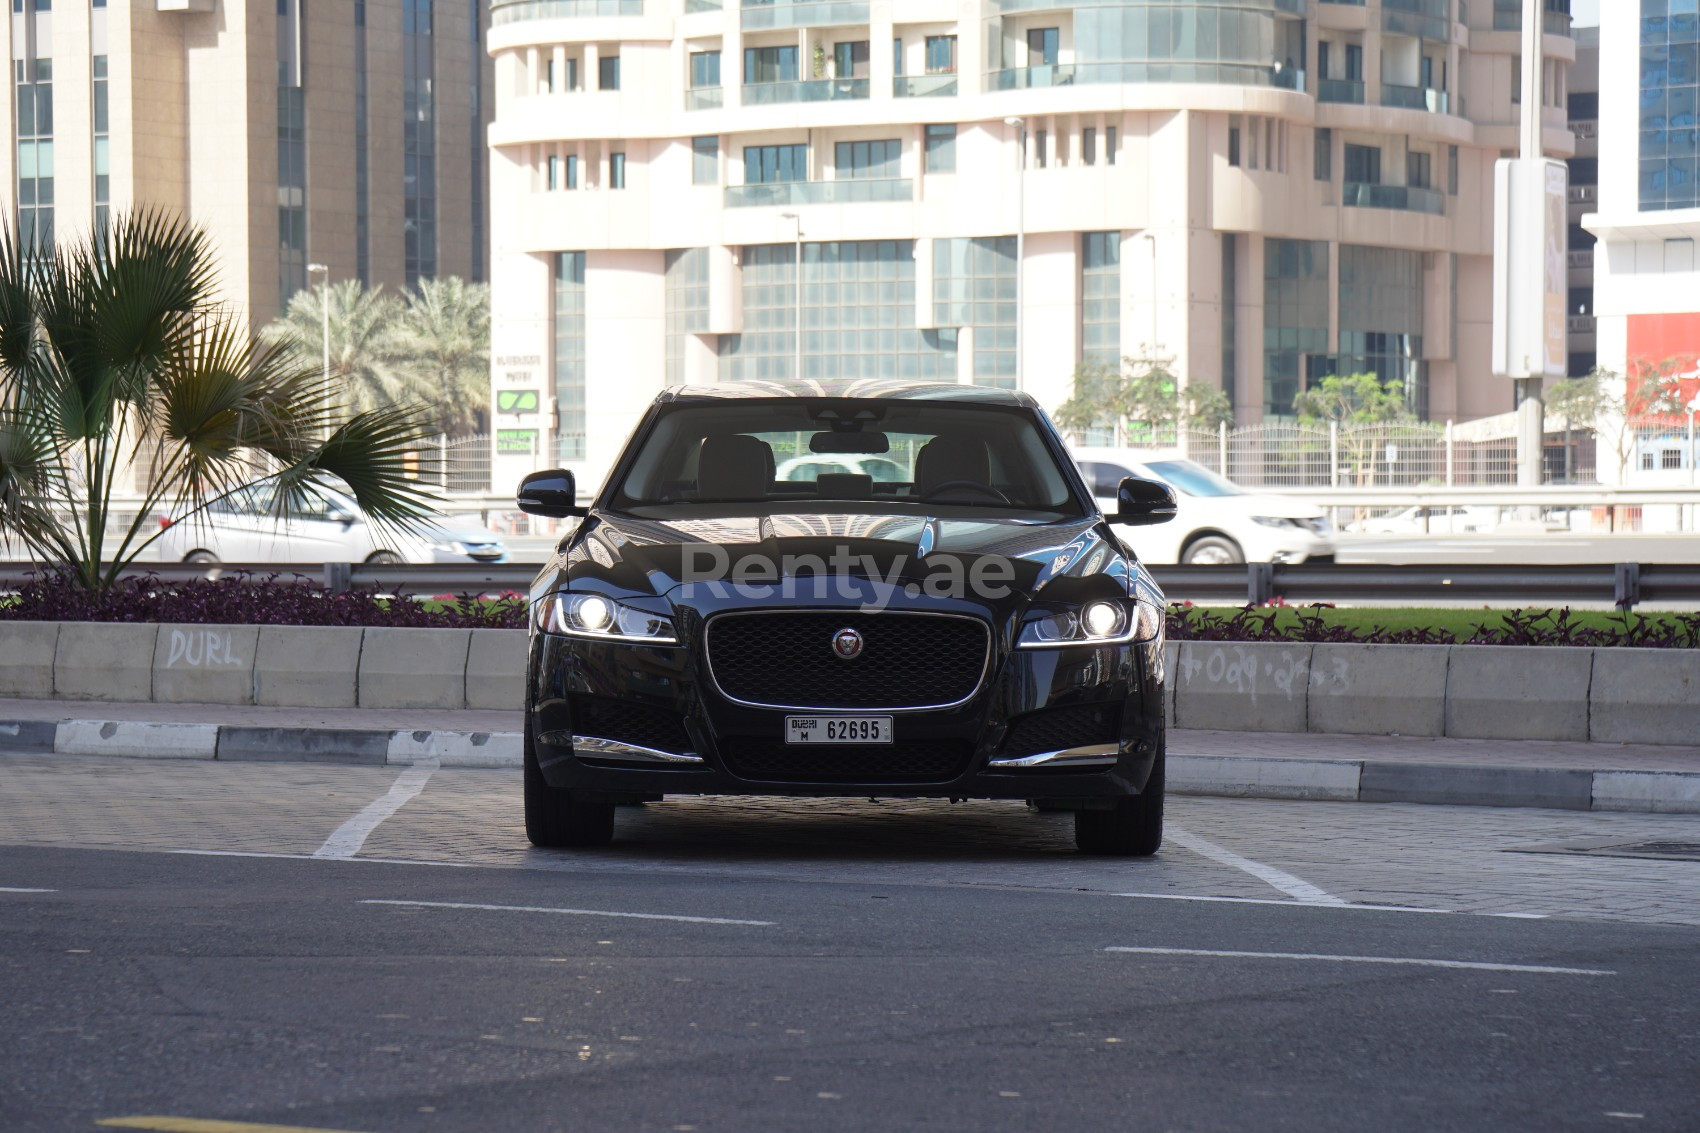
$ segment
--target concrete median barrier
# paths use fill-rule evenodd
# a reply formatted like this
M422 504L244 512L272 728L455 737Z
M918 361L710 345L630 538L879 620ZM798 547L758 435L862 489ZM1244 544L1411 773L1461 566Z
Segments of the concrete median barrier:
M61 623L17 621L0 624L0 636L4 642L4 648L0 648L0 697L51 698L54 694L54 664Z
M524 686L528 652L528 634L522 630L481 630L472 632L466 664L465 679L466 707L474 709L522 709L524 701Z
M1590 738L1597 742L1684 744L1700 742L1700 652L1656 649L1614 649L1596 651L1590 695Z
M1589 697L1595 650L1560 647L1523 648L1486 646L1452 646L1450 652L1445 699L1446 736L1464 738L1587 741L1589 737Z
M1308 731L1308 691L1312 644L1190 642L1181 643L1177 670L1170 678L1176 683L1174 719L1176 727L1242 731L1299 732Z
M312 627L262 626L257 643L254 676L255 704L269 706L336 708L356 708L358 700L358 673L364 630L357 627Z
M1449 654L1446 646L1351 645L1317 644L1310 663L1308 730L1315 733L1427 736L1445 735L1446 688Z
M161 625L159 629L153 660L153 701L164 703L205 703L246 705L254 703L255 687L254 670L259 632L258 626Z
M466 679L472 631L448 629L372 628L365 630L359 670L359 706L363 708L425 708L456 709L466 707Z
M132 702L152 700L152 664L159 627L154 624L127 623L107 624L67 622L60 627L54 663L54 696L59 699Z
M76 720L58 723L55 744L56 753L67 755L96 755L138 758L208 760L215 758L220 728L213 724L167 723L127 721Z

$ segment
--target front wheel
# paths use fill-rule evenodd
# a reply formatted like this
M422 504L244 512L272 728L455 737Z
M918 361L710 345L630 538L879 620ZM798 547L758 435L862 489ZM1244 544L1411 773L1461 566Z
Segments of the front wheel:
M524 756L524 813L527 838L535 846L546 848L581 848L606 846L612 841L616 808L611 802L586 798L582 792L551 787L544 778L538 763L529 723L525 731Z
M394 551L380 550L371 554L364 560L367 565L401 565L404 561L402 557Z
M1208 536L1195 541L1187 547L1182 559L1182 563L1197 565L1231 565L1245 562L1244 554L1239 545L1230 539L1218 536Z
M1161 846L1164 803L1164 754L1159 752L1146 787L1138 796L1119 800L1111 810L1080 810L1075 812L1075 839L1077 847L1082 853L1123 856L1147 857L1155 854Z

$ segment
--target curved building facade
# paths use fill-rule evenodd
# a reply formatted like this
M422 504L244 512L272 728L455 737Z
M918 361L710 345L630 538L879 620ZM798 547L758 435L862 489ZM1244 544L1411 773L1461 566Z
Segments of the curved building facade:
M1304 383L1328 372L1370 370L1406 379L1413 408L1430 419L1463 419L1510 410L1513 392L1489 374L1493 160L1517 145L1521 0L1147 0L493 0L489 41L497 83L491 149L497 478L556 461L594 477L604 470L650 396L664 384L769 377L909 376L1023 387L1052 407L1067 398L1078 361L1165 357L1184 380L1223 388L1243 424L1287 416ZM1565 83L1574 57L1566 0L1545 0L1545 140L1553 156L1570 156Z

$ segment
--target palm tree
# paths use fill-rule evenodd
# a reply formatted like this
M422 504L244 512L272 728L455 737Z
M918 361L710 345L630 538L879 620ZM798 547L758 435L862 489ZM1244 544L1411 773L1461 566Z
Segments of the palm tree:
M401 375L422 398L437 406L444 434L461 435L486 431L489 411L490 323L490 292L487 285L471 283L456 277L421 280L416 289L405 296L386 344L386 364Z
M302 364L322 368L325 305L329 306L330 374L347 393L354 410L378 409L420 399L421 392L408 378L407 372L387 365L386 342L392 331L399 303L380 286L368 291L358 280L347 280L337 284L299 291L292 297L284 316L261 331L265 341L287 347Z
M432 511L430 497L407 468L431 430L414 409L400 406L349 413L335 405L340 382L302 365L281 345L256 343L214 299L214 261L204 233L162 212L144 211L114 218L109 234L45 255L0 233L0 545L20 544L36 562L61 564L88 589L107 589L159 534L151 518L164 508L182 520L260 481L274 481L280 518L296 511L335 477L377 523L405 531L419 529ZM113 524L123 485L138 467L149 469L134 518Z

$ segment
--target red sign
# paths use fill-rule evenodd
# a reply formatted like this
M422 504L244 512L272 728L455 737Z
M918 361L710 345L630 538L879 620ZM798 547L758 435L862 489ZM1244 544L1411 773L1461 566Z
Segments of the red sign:
M1631 378L1640 380L1658 372L1677 376L1683 405L1692 404L1700 394L1700 313L1631 315L1628 320L1628 357Z

